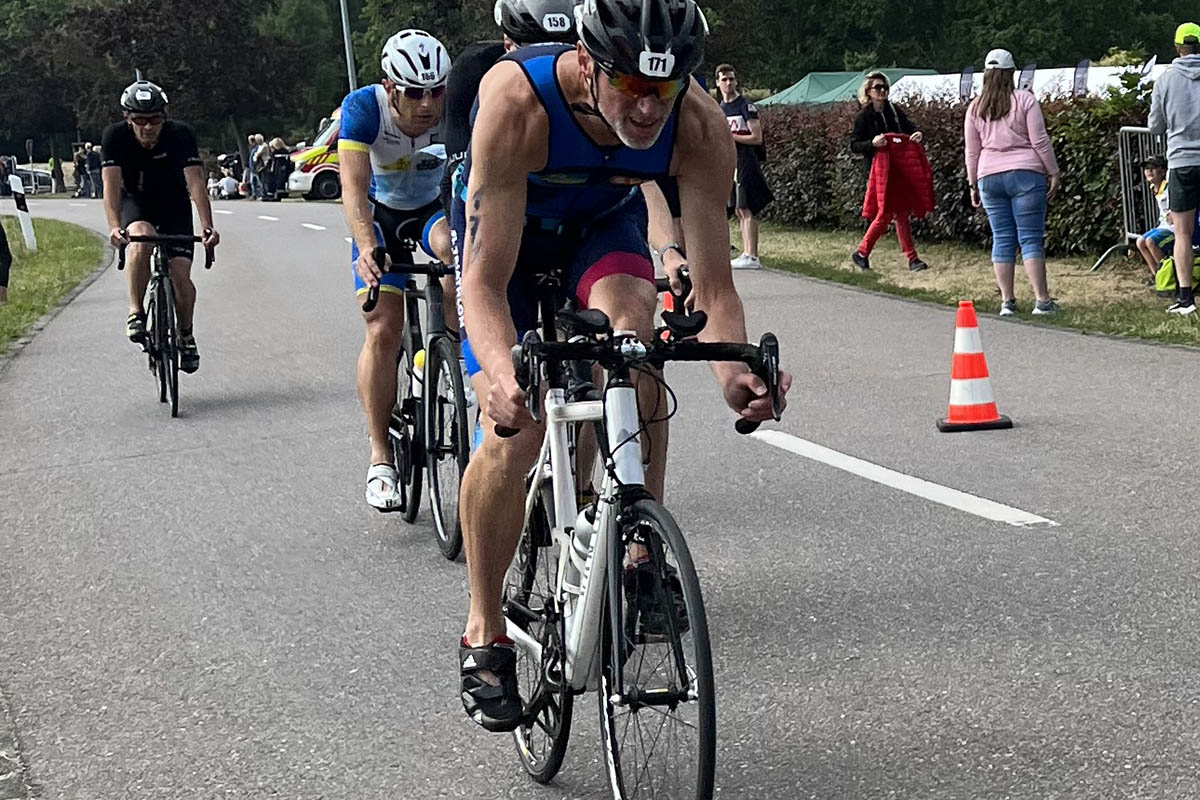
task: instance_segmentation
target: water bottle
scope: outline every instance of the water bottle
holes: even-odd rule
[[[422,396],[423,388],[423,376],[426,354],[424,348],[414,353],[413,362],[411,388],[411,396],[419,400]]]
[[[477,417],[474,433],[471,445],[471,452],[474,453],[482,444],[484,434],[482,426],[482,421],[480,417]]]
[[[572,543],[565,571],[564,581],[567,586],[577,590],[581,589],[582,571],[591,555],[593,537],[595,532],[594,523],[596,513],[595,504],[589,504],[579,512],[573,532]]]

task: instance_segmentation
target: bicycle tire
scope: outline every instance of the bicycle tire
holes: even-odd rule
[[[408,345],[404,344],[397,358],[397,401],[392,413],[389,428],[389,439],[393,453],[393,462],[397,472],[404,499],[402,517],[408,524],[413,522],[419,510],[420,494],[420,478],[423,467],[417,459],[417,451],[414,437],[417,433],[416,421],[421,415],[415,398],[410,397],[411,361]],[[400,432],[399,436],[395,435],[396,430]]]
[[[178,417],[179,399],[179,355],[177,322],[173,286],[168,276],[160,284],[160,296],[159,301],[162,306],[164,324],[162,340],[163,348],[160,352],[160,363],[163,369],[166,392],[170,405],[170,413],[173,418]]]
[[[433,338],[426,353],[425,376],[425,402],[426,463],[429,497],[435,532],[440,552],[448,560],[455,560],[462,549],[462,531],[459,513],[459,490],[469,457],[468,423],[462,373],[459,367],[457,346],[448,336],[440,335]]]
[[[535,782],[547,785],[560,770],[569,742],[574,696],[566,682],[562,635],[562,622],[554,608],[553,599],[558,574],[558,559],[546,510],[540,497],[520,538],[513,561],[505,578],[504,605],[506,617],[542,643],[542,660],[535,664],[521,647],[517,646],[517,674],[527,718],[513,733],[514,744],[523,767]],[[529,718],[530,708],[536,702],[539,706]]]
[[[649,569],[645,572],[623,569],[620,564],[609,582],[609,592],[619,580],[621,587],[620,618],[613,619],[613,604],[607,602],[599,697],[602,741],[614,798],[668,797],[683,800],[711,800],[714,790],[716,735],[715,697],[710,641],[699,580],[682,532],[669,512],[656,501],[645,499],[628,504],[622,515],[621,546],[612,552],[624,554],[636,530],[644,543]],[[613,652],[626,654],[620,661],[626,696],[640,690],[644,697],[683,691],[686,679],[688,696],[672,704],[616,705]],[[660,774],[650,755],[638,751],[649,742],[652,748],[665,738],[670,743],[688,738],[676,761],[661,767],[671,774]],[[664,732],[670,718],[682,710],[679,724]],[[676,602],[680,597],[686,609],[685,627]],[[657,604],[659,617],[647,613],[647,607]],[[672,566],[677,580],[673,582],[664,565]],[[641,577],[649,573],[649,587]],[[658,631],[649,632],[653,620]],[[671,761],[669,752],[661,760]],[[665,649],[651,651],[651,645]]]
[[[159,403],[167,403],[166,373],[161,355],[163,351],[163,331],[165,327],[165,321],[162,317],[160,296],[158,279],[152,277],[146,311],[148,327],[146,342],[151,371],[158,385]]]

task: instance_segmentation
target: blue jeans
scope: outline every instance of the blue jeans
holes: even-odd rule
[[[982,204],[986,212],[993,235],[992,261],[998,263],[1014,263],[1018,241],[1024,260],[1044,258],[1044,238],[1047,201],[1047,179],[1043,173],[1027,170],[1014,170],[981,177],[978,184]]]

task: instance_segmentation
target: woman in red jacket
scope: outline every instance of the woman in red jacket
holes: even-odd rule
[[[912,142],[920,143],[924,136],[909,119],[903,110],[889,101],[890,83],[882,72],[872,72],[865,78],[859,93],[859,99],[863,107],[856,117],[851,138],[851,150],[864,156],[864,172],[869,176],[876,152],[887,146],[886,133],[907,134]],[[912,239],[909,215],[893,213],[881,203],[860,244],[851,257],[854,264],[865,271],[870,269],[869,256],[878,240],[886,231],[889,224],[894,221],[900,246],[908,260],[910,271],[926,270],[927,266],[918,256]]]

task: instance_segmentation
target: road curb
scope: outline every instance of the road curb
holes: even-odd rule
[[[11,344],[0,356],[0,378],[2,378],[9,365],[32,340],[42,330],[68,305],[80,294],[99,278],[102,273],[113,263],[115,252],[111,245],[99,234],[82,226],[75,226],[98,238],[105,244],[101,262],[74,287],[63,296],[58,303],[41,316],[24,335]],[[1,792],[0,800],[7,800]]]

